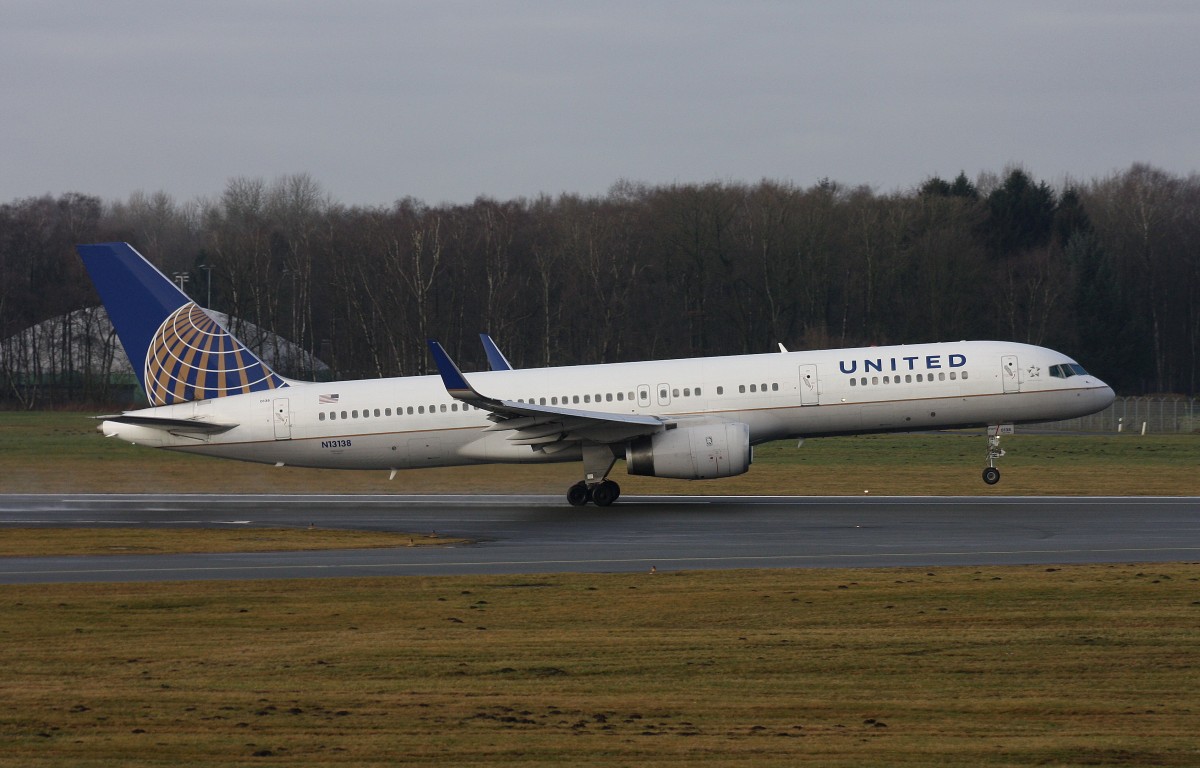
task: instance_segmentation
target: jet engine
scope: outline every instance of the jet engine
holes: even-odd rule
[[[747,472],[752,459],[748,425],[744,423],[714,420],[693,425],[680,425],[652,435],[638,438],[629,443],[626,450],[627,470],[628,474],[681,479],[705,479],[736,476]]]

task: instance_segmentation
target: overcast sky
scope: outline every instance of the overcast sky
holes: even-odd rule
[[[884,192],[910,189],[934,174],[997,172],[1014,163],[1055,185],[1067,177],[1092,180],[1142,161],[1182,176],[1200,169],[1200,3],[1019,0],[986,3],[927,0],[896,2],[622,2],[373,2],[369,0],[234,2],[0,0],[0,200],[77,191],[117,201],[136,191],[166,191],[180,200],[219,195],[229,178],[309,173],[337,202],[374,205],[411,195],[432,204],[570,192],[600,196],[619,178],[650,183],[781,180],[807,187],[823,177]]]

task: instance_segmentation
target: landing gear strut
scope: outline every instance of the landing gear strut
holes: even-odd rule
[[[1005,455],[1005,451],[1000,448],[1000,435],[1009,435],[1014,433],[1013,425],[997,425],[988,428],[988,445],[986,458],[987,464],[981,475],[985,483],[992,485],[996,484],[1000,479],[1000,470],[995,466],[996,460]]]
[[[567,493],[567,501],[573,506],[584,506],[590,501],[601,507],[607,507],[617,500],[620,494],[620,486],[614,481],[607,479],[607,475],[614,465],[617,457],[609,445],[600,444],[582,446],[585,479],[570,487]]]

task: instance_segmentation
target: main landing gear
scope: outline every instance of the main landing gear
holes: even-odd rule
[[[987,464],[982,473],[983,481],[989,485],[993,485],[999,482],[1001,476],[1000,471],[995,465],[996,461],[1005,455],[1005,451],[1000,448],[1000,435],[1011,435],[1015,431],[1013,425],[996,425],[988,428],[988,445],[986,458]]]
[[[570,487],[567,493],[567,501],[574,507],[584,506],[590,501],[601,507],[607,507],[617,500],[620,494],[620,486],[614,481],[607,479],[607,475],[615,464],[617,456],[612,447],[606,444],[582,446],[585,479]]]
[[[612,504],[620,495],[620,486],[614,481],[607,479],[590,486],[583,480],[569,488],[567,495],[568,502],[573,506],[584,506],[590,501],[601,507],[606,507]]]

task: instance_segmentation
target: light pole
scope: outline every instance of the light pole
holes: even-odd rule
[[[197,268],[204,270],[207,274],[207,298],[205,308],[210,310],[211,306],[211,266],[204,264]]]
[[[181,292],[185,292],[185,286],[190,280],[190,275],[186,272],[175,272],[173,275],[174,280],[178,285]]]

